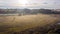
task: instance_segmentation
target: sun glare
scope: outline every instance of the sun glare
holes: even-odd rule
[[[18,3],[24,6],[27,4],[28,4],[28,0],[19,0],[19,2]]]

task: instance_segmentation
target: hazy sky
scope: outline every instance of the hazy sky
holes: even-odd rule
[[[0,8],[55,8],[60,9],[60,0],[0,0]]]

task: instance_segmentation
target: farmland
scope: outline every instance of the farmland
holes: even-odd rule
[[[44,26],[48,24],[53,24],[59,21],[59,18],[57,17],[51,16],[53,15],[43,14],[39,14],[35,15],[30,15],[18,16],[0,16],[0,34],[14,34],[15,32],[19,32],[18,33],[27,29],[34,28],[40,26],[38,27]]]
[[[60,11],[58,11],[47,9],[31,9],[33,10],[27,9],[0,9],[0,34],[55,34],[56,31],[56,33],[60,32]]]

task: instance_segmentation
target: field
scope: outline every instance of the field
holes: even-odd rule
[[[15,32],[20,32],[25,30],[28,29],[32,28],[40,26],[38,27],[40,27],[44,26],[48,24],[53,24],[59,21],[60,21],[58,17],[56,15],[54,16],[55,15],[42,14],[39,14],[35,15],[26,15],[22,16],[24,15],[20,16],[0,16],[0,34],[18,34]],[[55,18],[55,16],[56,16],[56,17]]]

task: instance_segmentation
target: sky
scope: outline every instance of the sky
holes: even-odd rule
[[[0,0],[0,8],[42,8],[55,9],[60,9],[60,0]]]

